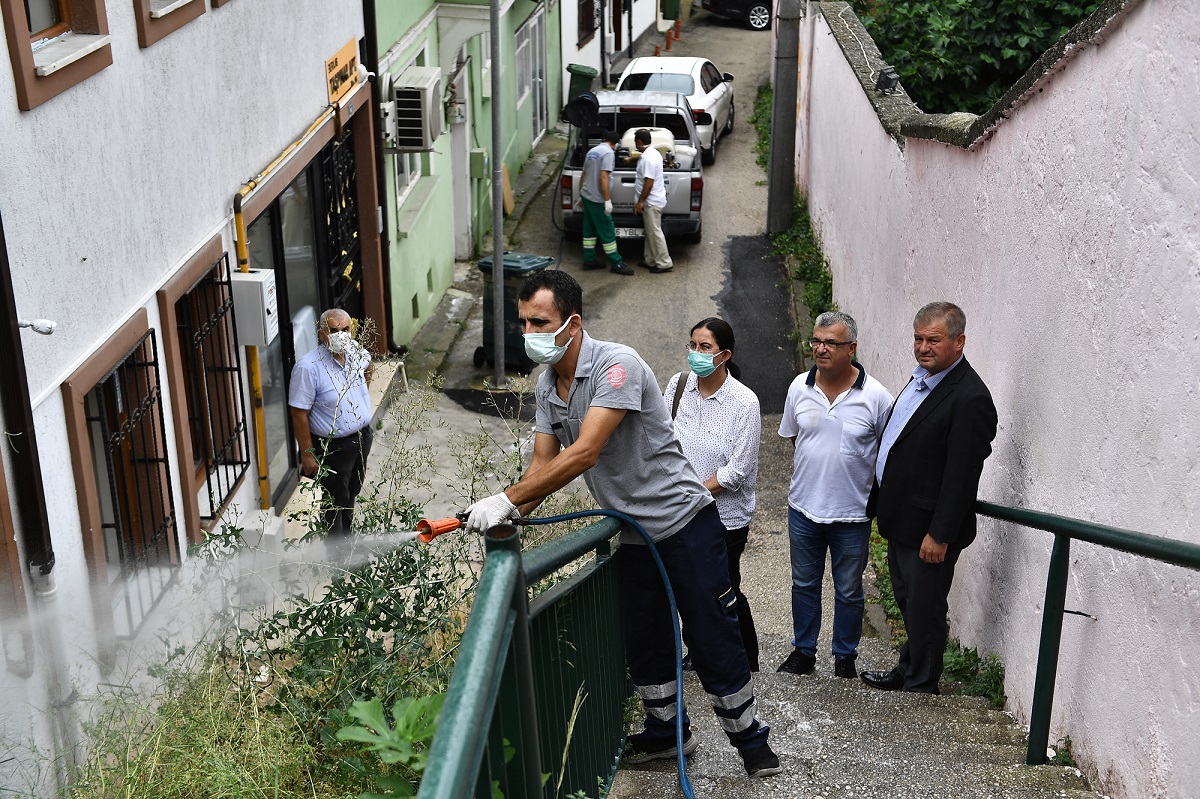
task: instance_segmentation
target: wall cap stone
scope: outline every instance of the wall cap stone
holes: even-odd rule
[[[816,4],[883,126],[902,150],[906,138],[933,140],[972,151],[984,142],[1033,95],[1041,92],[1044,83],[1086,47],[1101,44],[1141,0],[1104,0],[1092,14],[1078,23],[1041,55],[996,104],[983,115],[960,112],[933,114],[922,111],[903,90],[902,83],[897,94],[885,94],[874,90],[876,73],[887,62],[849,4],[841,0]]]

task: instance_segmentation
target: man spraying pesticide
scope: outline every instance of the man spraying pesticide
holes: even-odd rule
[[[532,512],[546,497],[582,474],[596,502],[635,519],[654,543],[673,588],[695,668],[723,730],[741,754],[748,775],[761,778],[782,772],[778,759],[768,744],[769,728],[758,717],[748,660],[741,640],[726,563],[725,533],[712,498],[681,451],[653,372],[635,351],[624,345],[591,339],[582,327],[582,288],[572,276],[557,269],[531,275],[518,294],[518,315],[524,331],[526,353],[533,361],[551,365],[536,382],[535,444],[531,463],[518,483],[469,507],[466,527],[478,532]],[[628,667],[645,709],[644,731],[629,737],[623,759],[630,764],[677,757],[676,718],[677,674],[674,647],[674,619],[653,553],[640,537],[624,530],[617,555],[623,598],[622,624]],[[689,728],[686,710],[680,702],[682,754],[691,754],[698,745]]]

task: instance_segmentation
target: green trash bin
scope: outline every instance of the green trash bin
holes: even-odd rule
[[[567,66],[567,71],[571,74],[568,97],[568,103],[583,92],[592,91],[595,81],[599,74],[598,70],[586,65],[572,63]]]
[[[505,366],[526,375],[537,365],[525,355],[523,331],[519,322],[517,306],[519,291],[526,278],[554,264],[556,260],[551,256],[506,251],[503,255],[504,332]],[[478,267],[484,276],[483,335],[483,344],[475,350],[473,362],[477,368],[494,364],[495,322],[493,256],[488,256],[478,261]]]

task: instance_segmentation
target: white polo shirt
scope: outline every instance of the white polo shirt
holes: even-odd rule
[[[796,438],[793,473],[789,494],[789,505],[816,523],[867,521],[866,504],[872,484],[879,440],[884,428],[893,397],[883,385],[868,375],[860,364],[854,363],[860,372],[853,386],[830,402],[815,382],[816,366],[806,375],[796,376],[789,389],[779,430],[780,437]]]

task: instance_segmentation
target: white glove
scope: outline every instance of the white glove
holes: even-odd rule
[[[466,509],[469,515],[466,525],[467,529],[481,534],[491,527],[504,522],[517,515],[517,509],[503,491],[473,504]]]
[[[604,204],[605,210],[606,215],[611,216],[613,211],[613,204],[611,200],[606,200]]]

